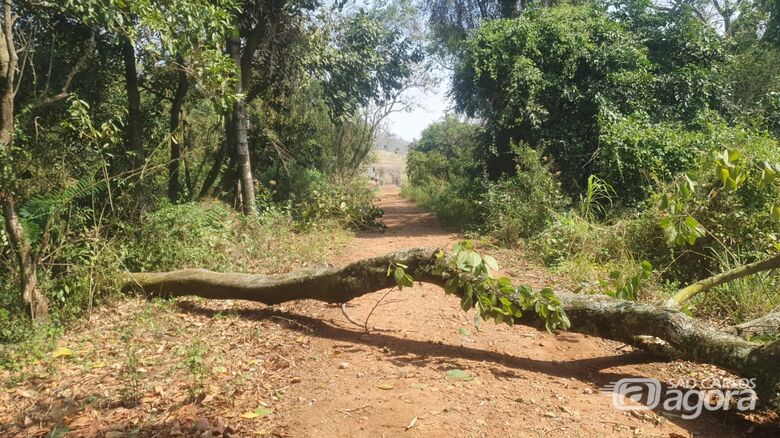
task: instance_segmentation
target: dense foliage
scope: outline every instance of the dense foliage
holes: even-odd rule
[[[663,4],[649,0],[603,0],[580,2],[446,1],[359,3],[345,2],[237,0],[164,2],[86,1],[4,2],[0,113],[0,200],[3,206],[0,257],[2,313],[3,339],[16,339],[37,313],[57,323],[74,319],[115,289],[111,274],[123,269],[171,269],[184,266],[250,270],[273,239],[287,245],[350,228],[382,227],[372,190],[362,175],[385,117],[410,105],[402,94],[428,80],[431,58],[453,69],[451,93],[457,112],[428,127],[408,151],[404,193],[452,222],[511,246],[522,242],[545,262],[588,288],[636,299],[641,283],[652,283],[655,293],[777,252],[777,183],[770,177],[780,159],[777,142],[780,131],[780,53],[775,2],[745,0],[716,13],[703,1]],[[741,303],[712,305],[713,299],[699,304],[703,310],[748,312]],[[768,310],[777,304],[778,294],[756,292],[755,305]],[[769,291],[778,279],[770,275],[753,284],[734,286]],[[428,35],[419,26],[421,15],[427,15]]]
[[[641,283],[652,282],[643,292],[661,294],[691,282],[777,253],[777,184],[760,175],[771,175],[780,159],[777,124],[778,50],[772,33],[773,5],[757,2],[740,2],[738,10],[709,14],[704,1],[667,7],[648,0],[619,0],[531,7],[504,19],[485,17],[459,36],[459,50],[450,53],[455,67],[452,92],[458,110],[474,121],[459,122],[453,116],[428,128],[412,147],[407,166],[409,182],[403,193],[437,211],[444,218],[512,246],[522,241],[545,263],[576,281],[583,289],[636,298]],[[692,302],[691,309],[717,313],[739,320],[773,310],[780,302],[777,276],[762,274],[718,288],[706,299]],[[463,130],[474,133],[468,137],[445,135]]]
[[[415,77],[423,60],[418,36],[403,26],[416,18],[417,10],[405,1],[350,5],[316,1],[194,0],[175,2],[86,1],[3,3],[2,82],[3,103],[0,145],[0,217],[4,225],[0,231],[0,305],[0,341],[17,340],[28,328],[32,316],[60,324],[78,317],[116,290],[113,278],[121,269],[156,270],[192,266],[223,270],[276,270],[274,266],[262,266],[272,244],[287,257],[276,257],[273,264],[314,259],[342,229],[381,227],[382,211],[373,204],[374,191],[363,174],[382,119]]]

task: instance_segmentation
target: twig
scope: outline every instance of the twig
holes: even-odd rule
[[[294,368],[297,368],[294,362],[282,355],[278,353],[275,355],[287,362],[288,364],[289,365]]]
[[[546,437],[547,436],[552,432],[559,430],[564,430],[568,427],[565,425],[561,426],[559,426],[552,428],[544,430],[541,435],[542,437]]]
[[[274,315],[273,315],[269,318],[282,320],[284,321],[298,326],[305,329],[310,332],[314,332],[314,329],[306,325],[292,319],[282,317]]]
[[[353,324],[357,326],[365,329],[365,326],[359,323],[354,320],[347,314],[346,309],[346,303],[343,303],[339,306],[343,314],[348,321]]]
[[[370,404],[366,404],[364,405],[356,408],[350,409],[345,409],[339,411],[342,413],[349,414],[366,408],[371,406]]]
[[[367,317],[364,323],[364,327],[367,333],[370,331],[368,324],[370,318],[375,310],[386,297],[392,292],[394,288],[391,288],[378,300],[372,308]]]

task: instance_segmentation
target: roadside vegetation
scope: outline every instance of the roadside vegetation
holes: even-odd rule
[[[0,344],[49,339],[71,325],[89,321],[96,308],[121,296],[117,274],[196,267],[219,271],[273,273],[323,263],[358,229],[382,228],[382,211],[374,205],[375,188],[365,176],[375,139],[387,115],[405,106],[404,91],[428,78],[416,25],[418,11],[403,1],[361,7],[325,5],[314,2],[243,2],[234,0],[167,2],[96,1],[4,2],[2,61],[3,122],[0,143],[0,277]],[[15,367],[7,354],[2,352],[1,366]]]
[[[778,255],[779,189],[776,180],[780,155],[777,113],[780,81],[775,65],[780,57],[780,49],[762,29],[770,13],[759,4],[747,6],[726,32],[698,17],[695,7],[664,9],[644,0],[534,8],[513,19],[487,21],[464,40],[456,56],[452,93],[458,110],[468,118],[452,115],[426,129],[410,149],[407,162],[408,181],[403,195],[435,211],[443,219],[503,246],[515,247],[569,278],[582,292],[614,294],[638,277],[632,298],[661,303],[688,284],[734,268]],[[770,269],[716,287],[683,303],[686,311],[731,325],[780,309],[780,274]],[[442,29],[442,38],[453,35]]]

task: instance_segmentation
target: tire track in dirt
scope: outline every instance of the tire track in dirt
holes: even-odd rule
[[[417,285],[402,292],[392,291],[372,315],[369,325],[378,329],[368,334],[346,320],[339,308],[309,301],[282,308],[294,316],[297,322],[308,327],[305,343],[309,350],[308,359],[298,363],[296,373],[301,377],[287,390],[272,432],[283,436],[340,437],[418,436],[423,437],[478,437],[611,436],[687,437],[692,436],[741,436],[740,425],[731,418],[712,415],[689,421],[645,411],[637,415],[613,409],[611,396],[600,393],[597,388],[624,377],[655,377],[663,379],[680,377],[674,363],[653,362],[643,354],[618,351],[620,344],[574,333],[548,334],[526,327],[510,327],[486,322],[478,331],[473,324],[473,313],[460,312],[458,300],[432,285]],[[409,247],[448,247],[461,237],[441,226],[434,216],[400,197],[397,187],[382,187],[377,201],[384,210],[388,231],[359,233],[335,263],[341,264]],[[554,282],[551,275],[529,263],[524,271],[511,273],[515,280],[538,287]],[[353,319],[362,322],[385,290],[353,300],[346,309]],[[446,378],[448,370],[464,370],[476,379],[465,382]]]

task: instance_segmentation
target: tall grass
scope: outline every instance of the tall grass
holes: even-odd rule
[[[580,195],[579,209],[579,213],[582,218],[589,221],[595,221],[606,218],[613,205],[613,199],[617,197],[615,190],[605,181],[595,175],[589,175],[587,187],[585,194]]]
[[[711,318],[721,319],[725,324],[735,324],[760,317],[768,313],[780,310],[780,273],[768,271],[741,278],[715,288],[696,297],[689,303],[689,307],[697,314]],[[722,250],[716,253],[716,259],[720,271],[726,271],[748,263],[740,252]]]

